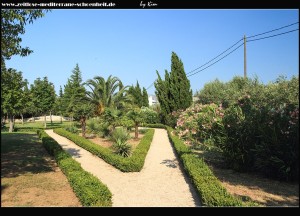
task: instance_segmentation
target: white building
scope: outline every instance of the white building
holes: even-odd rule
[[[154,95],[150,95],[148,96],[149,106],[151,106],[159,103],[156,96]]]

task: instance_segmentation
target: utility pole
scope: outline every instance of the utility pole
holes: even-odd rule
[[[244,34],[244,79],[248,78],[247,77],[247,72],[246,57],[246,37]]]

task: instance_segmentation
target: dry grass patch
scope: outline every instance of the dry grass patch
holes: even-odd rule
[[[96,144],[106,148],[111,148],[113,143],[113,142],[108,139],[110,138],[103,138],[96,136],[91,136],[87,135],[88,138],[87,139]],[[134,139],[134,132],[130,132],[130,135],[131,139],[129,139],[127,143],[131,145],[132,147],[133,152],[134,150],[140,142],[141,140],[144,136],[144,134],[139,134],[139,135],[138,139]],[[79,133],[79,136],[82,136],[82,133]]]
[[[1,206],[82,206],[70,186],[67,179],[63,174],[51,156],[49,156],[36,135],[28,133],[1,133]]]
[[[239,196],[243,199],[250,199],[264,206],[299,206],[299,183],[290,183],[278,181],[262,177],[253,173],[242,173],[234,171],[230,169],[226,169],[220,157],[212,152],[196,151],[199,156],[203,157],[216,177],[221,181],[222,185],[226,188],[228,192],[234,195]]]

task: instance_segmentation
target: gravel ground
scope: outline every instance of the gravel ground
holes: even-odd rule
[[[47,134],[53,138],[80,163],[84,169],[96,176],[109,188],[113,195],[113,207],[193,207],[201,205],[198,197],[188,178],[184,174],[179,165],[173,149],[168,139],[166,130],[162,129],[155,129],[155,132],[152,143],[147,155],[143,169],[139,172],[128,173],[124,173],[115,168],[96,156],[76,145],[67,139],[54,133],[53,130],[46,130]]]

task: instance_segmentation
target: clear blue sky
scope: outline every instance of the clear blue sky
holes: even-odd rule
[[[147,87],[157,78],[156,69],[163,75],[166,68],[170,72],[172,50],[176,52],[183,62],[186,73],[202,65],[232,45],[244,36],[254,35],[287,25],[299,21],[299,10],[189,10],[133,10],[55,9],[26,27],[26,32],[21,45],[30,47],[34,51],[31,55],[22,58],[17,56],[6,62],[6,67],[11,67],[23,72],[23,77],[27,79],[31,85],[36,78],[46,76],[55,86],[57,93],[60,85],[65,85],[77,62],[82,72],[83,82],[97,75],[102,76],[106,79],[110,75],[119,77],[125,85],[135,84],[138,79],[140,87]],[[247,68],[248,76],[252,78],[256,75],[264,83],[275,80],[280,74],[289,77],[299,74],[299,31],[267,39],[247,43]],[[189,77],[193,91],[203,88],[204,84],[217,78],[222,81],[228,81],[235,75],[243,76],[243,46],[238,50],[209,68],[193,76]],[[290,27],[263,36],[270,35],[299,28],[299,23]],[[154,94],[156,88],[152,87],[148,90],[148,94]]]

